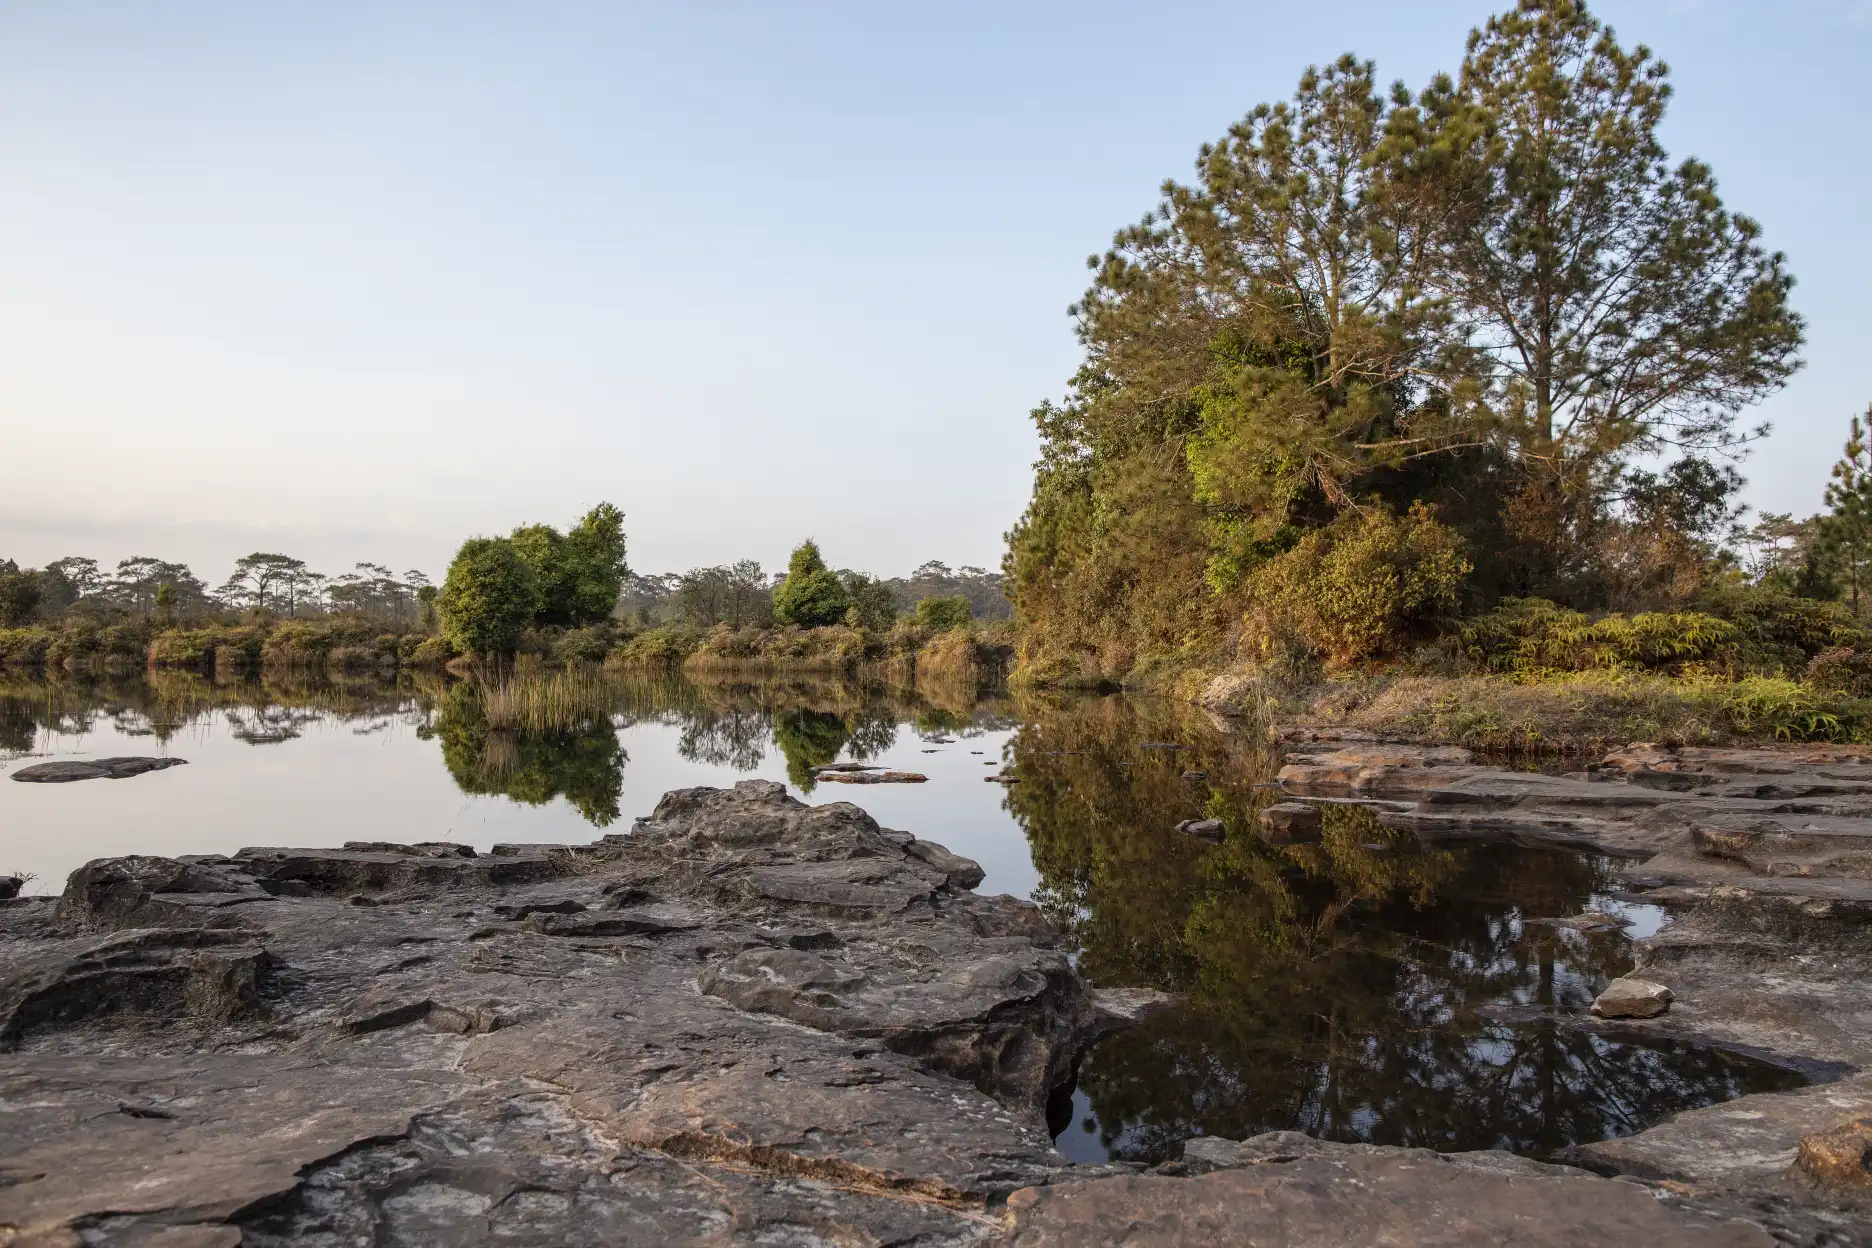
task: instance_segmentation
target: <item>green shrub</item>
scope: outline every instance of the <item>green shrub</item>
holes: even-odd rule
[[[1455,649],[1466,658],[1496,672],[1535,675],[1545,672],[1620,670],[1737,674],[1745,633],[1737,625],[1700,612],[1664,612],[1606,616],[1596,620],[1541,599],[1507,599],[1497,610],[1463,623],[1452,639]]]
[[[24,627],[0,630],[0,667],[25,668],[43,666],[53,639],[51,630],[41,627]]]
[[[915,620],[932,633],[942,633],[967,627],[972,619],[972,607],[967,597],[958,595],[950,597],[930,597],[918,601],[915,608]]]
[[[815,542],[809,539],[792,552],[786,579],[774,592],[773,601],[774,616],[779,622],[805,628],[813,628],[835,624],[843,620],[850,605],[849,596],[838,576],[827,567]]]
[[[463,654],[504,655],[512,652],[520,633],[533,618],[539,604],[539,590],[533,571],[507,539],[476,538],[465,541],[451,564],[437,601],[442,633],[454,649]]]
[[[620,667],[645,666],[678,666],[701,645],[703,639],[700,634],[681,628],[648,629],[628,639],[613,650],[606,660],[607,666]]]
[[[1292,639],[1341,666],[1381,655],[1453,611],[1471,568],[1461,537],[1419,505],[1401,519],[1378,507],[1345,516],[1328,527],[1306,533],[1293,548],[1265,562],[1249,577],[1250,633],[1270,653]]]
[[[410,666],[428,669],[440,668],[448,663],[455,655],[445,638],[438,635],[424,637],[411,633],[405,640],[416,639],[416,643],[410,652],[408,662]]]
[[[1739,734],[1792,742],[1817,741],[1864,742],[1872,731],[1872,704],[1858,699],[1816,692],[1788,680],[1757,676],[1718,688],[1723,710]]]

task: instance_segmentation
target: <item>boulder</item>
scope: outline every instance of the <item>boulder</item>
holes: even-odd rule
[[[19,896],[26,882],[24,878],[16,876],[0,876],[0,900],[11,900]]]
[[[1650,1018],[1665,1014],[1674,998],[1671,989],[1661,984],[1628,976],[1614,981],[1596,997],[1591,1006],[1592,1014],[1609,1018]]]
[[[1863,1117],[1844,1123],[1829,1131],[1807,1135],[1800,1140],[1796,1156],[1796,1166],[1810,1178],[1825,1185],[1851,1190],[1872,1188],[1872,1117]]]

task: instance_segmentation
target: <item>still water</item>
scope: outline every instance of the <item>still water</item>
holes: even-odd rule
[[[348,840],[584,841],[650,811],[665,790],[756,777],[783,781],[806,801],[853,800],[883,823],[947,845],[985,867],[983,890],[1033,898],[1072,936],[1078,966],[1094,985],[1152,987],[1180,994],[1178,1005],[1100,1043],[1049,1112],[1060,1149],[1074,1160],[1165,1160],[1186,1137],[1291,1129],[1334,1139],[1545,1155],[1568,1144],[1628,1134],[1681,1109],[1803,1082],[1780,1068],[1701,1046],[1619,1039],[1553,1021],[1582,1013],[1598,990],[1633,964],[1625,936],[1580,934],[1542,921],[1596,908],[1628,913],[1636,936],[1656,929],[1662,914],[1611,900],[1610,864],[1585,853],[1492,846],[1431,850],[1382,829],[1359,807],[1330,807],[1322,844],[1273,849],[1252,833],[1278,760],[1183,706],[1122,697],[1013,700],[825,683],[621,679],[607,683],[608,715],[563,732],[489,733],[466,685],[349,683],[222,685],[188,676],[122,683],[0,684],[0,775],[34,758],[170,753],[190,764],[130,779],[55,785],[0,784],[0,872],[34,874],[29,891],[56,892],[72,868],[108,854],[227,853],[248,845],[339,845]],[[926,785],[816,785],[810,768],[846,759],[921,772]],[[1229,833],[1218,846],[1175,833],[1179,820],[1220,817]],[[1018,784],[984,782],[1006,769]]]

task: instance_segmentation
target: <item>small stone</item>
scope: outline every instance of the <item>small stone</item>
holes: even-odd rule
[[[1176,831],[1217,844],[1223,843],[1225,835],[1225,825],[1221,819],[1204,819],[1200,820],[1186,820],[1176,825]]]
[[[1204,771],[1192,769],[1183,772],[1181,778],[1184,782],[1195,783],[1205,781],[1208,777],[1208,773]]]
[[[1862,1118],[1845,1123],[1830,1131],[1803,1136],[1797,1149],[1796,1166],[1810,1177],[1829,1186],[1855,1188],[1872,1187],[1872,1118]]]
[[[1610,1018],[1649,1018],[1664,1014],[1675,997],[1668,987],[1649,981],[1627,977],[1612,982],[1594,1001],[1591,1008],[1592,1014]]]
[[[0,876],[0,900],[9,900],[19,896],[26,882],[23,878],[15,876]]]
[[[891,770],[816,772],[815,779],[824,782],[855,784],[921,783],[927,782],[927,776],[919,773]]]
[[[1272,845],[1292,845],[1320,842],[1322,834],[1322,817],[1318,806],[1300,802],[1282,802],[1267,807],[1259,815],[1260,834],[1263,840]]]
[[[1631,920],[1601,911],[1587,911],[1580,914],[1554,920],[1554,925],[1585,933],[1597,933],[1616,930],[1633,924]]]

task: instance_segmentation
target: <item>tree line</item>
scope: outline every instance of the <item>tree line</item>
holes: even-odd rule
[[[109,615],[180,620],[221,612],[258,611],[288,617],[353,615],[409,626],[421,625],[435,592],[427,575],[415,569],[399,574],[383,564],[359,561],[351,571],[330,575],[313,571],[304,560],[277,553],[256,552],[237,559],[227,579],[212,589],[185,564],[144,556],[129,557],[108,570],[93,558],[72,556],[49,561],[42,569],[23,568],[12,559],[0,559],[0,627],[58,623],[71,616]]]
[[[1259,105],[1199,153],[1192,182],[1166,181],[1159,204],[1089,263],[1093,282],[1071,311],[1085,356],[1063,399],[1034,410],[1043,448],[1029,506],[1011,533],[1007,566],[1028,665],[1121,674],[1142,659],[1220,646],[1242,632],[1347,659],[1372,656],[1434,620],[1531,595],[1583,610],[1641,610],[1678,604],[1735,564],[1737,461],[1766,429],[1741,417],[1798,369],[1805,325],[1789,303],[1794,280],[1753,219],[1725,207],[1708,164],[1669,158],[1657,135],[1671,96],[1668,68],[1644,46],[1627,48],[1579,0],[1525,0],[1472,31],[1458,67],[1418,88],[1381,86],[1374,63],[1349,55],[1304,73],[1290,99]]]
[[[780,622],[774,608],[776,590],[791,572],[767,574],[756,560],[744,560],[729,564],[695,568],[680,574],[627,576],[619,614],[640,626],[684,624],[702,627],[726,624],[732,627],[759,626]],[[985,621],[1010,619],[1013,608],[1005,593],[1002,574],[969,565],[953,570],[941,561],[927,561],[906,577],[881,578],[842,567],[833,572],[845,590],[847,613],[856,608],[855,624],[875,629],[887,628],[897,616],[915,613],[926,599],[962,599],[966,604],[968,618]]]

